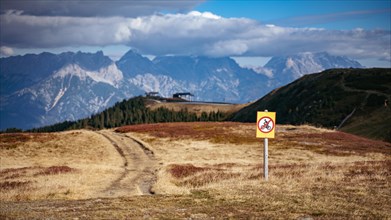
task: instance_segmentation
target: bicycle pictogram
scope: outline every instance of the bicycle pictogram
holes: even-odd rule
[[[272,131],[275,125],[274,121],[269,117],[265,116],[261,118],[258,122],[258,128],[261,132],[266,133],[268,133]]]

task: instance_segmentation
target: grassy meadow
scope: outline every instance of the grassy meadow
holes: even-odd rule
[[[113,148],[108,140],[93,132],[84,130],[74,131],[55,133],[26,133],[4,134],[0,134],[0,153],[1,157],[0,184],[0,195],[1,201],[19,201],[65,199],[82,199],[95,197],[106,187],[110,186],[111,181],[119,175],[121,162],[121,158]]]
[[[300,126],[277,125],[276,139],[269,139],[269,181],[263,181],[263,140],[255,138],[255,124],[222,122],[210,123],[173,123],[140,125],[120,127],[116,131],[141,141],[153,154],[157,163],[156,180],[152,188],[154,195],[134,196],[123,195],[116,198],[102,198],[100,192],[119,174],[115,172],[121,165],[121,159],[110,142],[94,132],[84,130],[58,133],[28,134],[2,134],[0,144],[1,162],[0,179],[1,217],[14,217],[37,218],[47,217],[88,219],[89,218],[184,218],[201,219],[222,218],[245,219],[253,217],[280,219],[341,219],[391,219],[391,145],[385,142],[375,141],[344,133],[304,125]]]
[[[255,125],[240,123],[173,123],[169,124],[142,125],[118,128],[118,132],[126,132],[147,142],[162,165],[154,189],[157,194],[169,195],[205,193],[210,197],[224,201],[243,204],[246,212],[264,215],[275,218],[283,217],[296,218],[307,214],[313,217],[374,217],[389,218],[391,207],[390,179],[391,169],[391,144],[379,141],[374,141],[345,133],[308,126],[277,126],[276,139],[269,139],[269,182],[263,181],[263,140],[255,138]]]

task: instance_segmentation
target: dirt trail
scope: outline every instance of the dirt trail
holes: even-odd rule
[[[156,179],[155,175],[156,163],[153,153],[149,148],[139,141],[131,137],[109,130],[102,130],[97,133],[102,135],[111,142],[113,146],[121,156],[123,160],[123,172],[117,179],[113,181],[111,185],[102,192],[98,197],[115,197],[137,195],[148,195],[153,194],[151,188]]]

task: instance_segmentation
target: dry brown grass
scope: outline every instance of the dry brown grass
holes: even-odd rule
[[[169,123],[133,126],[118,129],[127,132],[147,142],[154,151],[163,166],[158,174],[158,180],[154,187],[156,194],[190,195],[199,192],[207,198],[228,201],[241,205],[241,209],[249,211],[255,216],[266,216],[274,218],[281,218],[281,213],[288,218],[298,218],[303,215],[318,218],[390,218],[391,202],[390,184],[391,178],[391,144],[384,142],[371,140],[340,132],[307,126],[277,126],[277,139],[269,139],[269,182],[263,181],[262,155],[263,155],[262,139],[255,139],[255,128],[254,124],[230,123]]]
[[[89,198],[99,196],[98,193],[110,184],[112,179],[120,175],[121,158],[115,151],[109,142],[104,138],[91,131],[69,131],[71,132],[51,133],[34,133],[0,134],[0,153],[1,159],[0,163],[1,167],[0,172],[0,185],[5,186],[0,188],[0,199],[3,201],[26,200],[49,199],[74,199]]]
[[[237,111],[252,103],[244,104],[224,104],[226,105],[209,103],[197,104],[191,103],[193,104],[186,104],[178,102],[158,102],[152,101],[147,104],[147,107],[151,109],[151,110],[155,110],[161,107],[162,107],[175,111],[180,111],[186,109],[190,112],[195,113],[199,116],[200,116],[202,112],[219,112],[217,111],[223,112],[229,114]]]
[[[69,166],[53,166],[45,168],[43,170],[35,174],[35,176],[44,175],[53,175],[69,173],[74,172],[76,169],[68,167]]]
[[[269,182],[264,182],[262,161],[263,151],[262,139],[255,139],[255,125],[239,123],[166,123],[123,127],[118,130],[145,142],[147,147],[152,150],[160,165],[157,175],[157,181],[153,188],[155,195],[148,197],[134,197],[107,199],[95,199],[71,202],[66,201],[18,203],[2,203],[9,211],[7,216],[37,218],[42,217],[39,212],[44,212],[46,217],[69,218],[84,216],[88,218],[113,218],[118,219],[133,218],[166,218],[171,219],[184,218],[203,219],[222,218],[247,219],[256,217],[268,219],[297,219],[309,217],[315,219],[391,219],[391,144],[383,142],[374,141],[340,132],[307,126],[277,126],[276,139],[269,139]],[[67,140],[62,144],[70,142],[69,132],[42,142],[47,155],[40,157],[41,148],[34,148],[36,152],[29,152],[25,158],[35,158],[33,163],[19,158],[22,154],[17,152],[19,148],[32,150],[31,145],[41,139],[46,139],[45,135],[38,137],[35,142],[23,136],[21,142],[14,147],[2,148],[1,155],[19,155],[0,171],[0,182],[7,192],[18,192],[20,201],[25,199],[23,192],[42,191],[35,189],[40,187],[56,189],[55,193],[47,190],[45,196],[33,196],[28,193],[30,199],[67,198],[75,199],[76,189],[69,190],[70,183],[65,181],[73,176],[84,177],[87,171],[112,172],[105,164],[115,164],[115,157],[111,157],[109,151],[100,154],[98,149],[107,149],[104,147],[91,149],[82,156],[69,152],[74,146],[61,153],[64,158],[49,159],[47,150],[54,148],[57,138]],[[106,146],[104,140],[98,140],[92,132],[85,136],[80,136],[77,143],[89,144],[93,141]],[[98,173],[100,177],[93,177],[89,184],[112,178],[116,175]],[[98,187],[91,189],[81,198],[94,198]],[[46,170],[59,170],[46,175],[35,175]],[[16,195],[10,198],[1,193],[2,198],[18,199]],[[51,181],[46,182],[40,179],[44,177]],[[83,142],[83,138],[90,138],[87,142]],[[49,184],[57,181],[58,186]],[[68,163],[62,161],[73,160]],[[63,168],[49,168],[54,166]]]
[[[124,126],[116,129],[116,131],[124,133],[129,132],[146,133],[158,138],[169,138],[174,140],[183,139],[202,140],[206,140],[211,141],[217,143],[226,143],[226,142],[238,144],[250,142],[253,143],[258,141],[252,131],[249,130],[247,124],[231,122],[194,122],[192,123],[167,123],[149,124],[145,124],[130,126]]]
[[[176,178],[182,178],[190,176],[200,172],[201,172],[211,169],[209,168],[197,167],[191,164],[179,165],[173,164],[168,167],[168,169],[171,175]]]

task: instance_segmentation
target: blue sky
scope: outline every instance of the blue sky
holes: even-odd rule
[[[23,1],[19,0],[1,0],[0,36],[1,56],[20,55],[27,53],[77,51],[94,52],[101,49],[107,55],[116,60],[131,48],[149,57],[165,55],[231,56],[244,65],[262,66],[272,56],[286,55],[304,52],[320,52],[325,51],[335,55],[347,56],[358,60],[365,66],[391,67],[391,1],[378,0],[364,1],[291,0],[281,1],[265,0],[261,1],[209,0],[174,1],[138,0],[107,1],[103,0],[92,1],[74,0],[70,1],[50,0]]]
[[[263,23],[267,23],[284,26],[299,27],[312,27],[332,29],[352,29],[356,28],[375,29],[391,29],[390,19],[391,1],[372,0],[368,1],[357,0],[347,1],[306,0],[296,1],[292,0],[280,1],[254,1],[227,1],[211,0],[199,5],[195,10],[204,11],[210,11],[221,16],[228,17],[245,17],[257,20]]]

